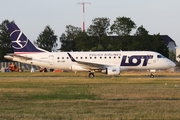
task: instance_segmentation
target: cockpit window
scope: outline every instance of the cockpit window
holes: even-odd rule
[[[157,55],[157,58],[166,58],[162,55]]]

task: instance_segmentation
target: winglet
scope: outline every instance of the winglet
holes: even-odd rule
[[[13,49],[14,49],[14,53],[30,53],[34,52],[32,53],[37,52],[46,52],[48,51],[39,48],[33,45],[31,42],[24,34],[17,26],[15,23],[12,22],[7,25],[10,36],[11,41]]]
[[[71,53],[67,53],[70,58],[72,62],[78,62],[69,54]]]

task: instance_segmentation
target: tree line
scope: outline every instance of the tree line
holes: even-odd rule
[[[118,50],[127,51],[155,51],[160,53],[167,57],[168,57],[168,49],[167,47],[161,38],[159,34],[150,35],[149,33],[142,25],[137,28],[136,24],[130,18],[126,17],[117,17],[114,21],[112,25],[110,25],[110,19],[108,18],[96,18],[92,20],[92,24],[88,27],[87,31],[82,31],[81,28],[76,27],[71,25],[67,25],[66,28],[65,33],[62,34],[60,38],[61,46],[61,50],[63,51],[67,51],[71,50],[76,51],[90,51],[88,50],[95,51],[120,51]],[[137,31],[133,34],[131,34],[133,30]]]
[[[102,18],[99,17],[92,20],[92,24],[90,25],[86,31],[82,31],[80,27],[76,27],[72,25],[66,25],[65,28],[65,32],[61,34],[58,41],[58,36],[54,34],[54,32],[51,27],[47,25],[34,42],[35,45],[39,47],[48,51],[50,51],[54,50],[57,46],[57,42],[60,42],[61,46],[60,50],[63,51],[118,51],[120,50],[125,51],[155,51],[160,53],[167,57],[168,57],[168,52],[169,52],[167,47],[161,38],[159,34],[150,35],[148,31],[141,25],[142,26],[137,27],[134,21],[127,17],[117,17],[114,21],[112,25],[110,23],[110,19],[106,17],[102,17]],[[10,38],[8,32],[7,24],[11,21],[8,20],[4,20],[0,25],[0,61],[5,61],[4,57],[3,56],[7,53],[12,53],[13,51],[11,44]],[[132,32],[134,29],[135,33],[133,34]]]

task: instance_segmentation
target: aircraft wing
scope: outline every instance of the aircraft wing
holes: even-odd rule
[[[107,67],[109,65],[100,64],[87,62],[79,61],[75,61],[85,67],[87,67],[93,69],[103,69]]]
[[[86,68],[95,69],[104,69],[108,66],[110,65],[101,64],[97,63],[86,62],[82,61],[77,61],[68,53],[67,53],[70,58],[72,62],[76,62],[82,66]]]

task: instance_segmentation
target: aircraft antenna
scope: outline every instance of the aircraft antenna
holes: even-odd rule
[[[85,31],[85,4],[92,4],[89,2],[80,2],[76,4],[82,5],[82,21],[83,19],[82,26],[82,31]]]

